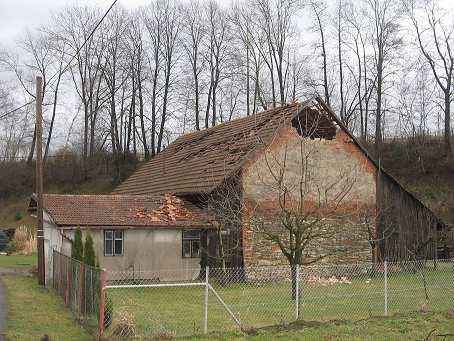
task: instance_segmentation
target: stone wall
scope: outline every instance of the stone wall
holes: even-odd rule
[[[376,193],[376,170],[374,166],[343,131],[338,129],[335,138],[331,140],[319,139],[303,139],[293,127],[286,127],[281,131],[272,145],[264,152],[258,154],[243,167],[243,195],[245,204],[249,213],[245,216],[243,224],[243,250],[245,267],[288,263],[276,243],[270,241],[265,237],[263,221],[271,222],[272,228],[279,228],[279,221],[274,220],[282,211],[279,204],[277,178],[281,171],[285,173],[283,182],[290,191],[290,196],[296,204],[299,200],[300,181],[304,172],[304,206],[309,209],[323,202],[329,203],[325,206],[329,208],[331,204],[340,203],[342,207],[334,215],[327,208],[324,224],[330,232],[330,237],[313,241],[307,251],[307,257],[313,258],[323,254],[333,254],[323,259],[323,262],[348,263],[372,260],[372,251],[368,241],[370,229],[375,229]],[[344,196],[342,200],[338,200],[340,195]],[[286,236],[281,229],[282,236]]]

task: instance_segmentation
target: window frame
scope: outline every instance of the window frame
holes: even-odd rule
[[[107,230],[103,230],[103,246],[104,256],[107,257],[114,257],[123,256],[124,254],[124,231],[122,230],[110,229],[105,229]],[[121,249],[119,253],[117,253],[116,246],[115,247],[116,241],[121,241]],[[111,248],[110,253],[107,252],[106,245],[106,241],[109,240],[111,243]],[[119,231],[121,233],[121,237],[117,237],[116,235]],[[111,237],[108,239],[106,235],[111,234]]]
[[[181,255],[182,253],[182,258],[189,259],[197,258],[201,258],[201,231],[199,230],[182,230],[182,235],[181,233],[182,239],[182,249]],[[184,251],[184,247],[185,243],[189,243],[189,256],[186,255]],[[190,236],[186,235],[185,237],[185,232],[196,232],[198,236]],[[194,254],[194,244],[198,242],[198,249],[197,254]]]

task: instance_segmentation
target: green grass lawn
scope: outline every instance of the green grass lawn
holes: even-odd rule
[[[33,254],[31,255],[0,255],[0,268],[6,268],[23,269],[25,270],[30,269],[37,266],[37,254]]]
[[[418,313],[412,313],[385,318],[373,318],[352,322],[298,323],[291,324],[285,327],[274,327],[257,330],[253,333],[256,335],[250,335],[239,332],[233,332],[220,334],[215,332],[206,336],[189,337],[188,340],[210,340],[223,341],[232,340],[236,341],[245,340],[255,341],[282,340],[340,340],[357,341],[372,340],[376,341],[429,340],[444,340],[439,334],[454,334],[454,311],[447,311],[449,312],[424,314]],[[454,339],[451,335],[445,339],[446,341]],[[430,333],[431,337],[427,338]]]
[[[165,333],[180,335],[199,334],[203,329],[204,287],[175,288],[149,288],[107,289],[107,295],[112,299],[114,308],[113,324],[108,330],[108,334],[115,330],[116,320],[125,315],[133,320],[139,335],[149,336]],[[384,288],[383,273],[371,278],[366,274],[352,279],[350,284],[321,285],[304,283],[302,287],[301,314],[305,321],[358,320],[384,315]],[[291,282],[257,285],[240,283],[224,286],[212,284],[216,290],[243,325],[257,328],[274,325],[285,325],[295,320],[295,304],[291,297]],[[419,311],[426,301],[422,273],[409,273],[390,274],[388,280],[388,311],[390,315]],[[427,306],[429,311],[447,311],[454,308],[454,271],[451,264],[442,264],[435,270],[428,270],[425,274],[427,291],[429,295]],[[209,298],[208,326],[210,331],[230,331],[238,329],[211,292]]]
[[[6,336],[7,340],[39,340],[45,334],[49,335],[52,341],[60,340],[64,341],[69,340],[80,341],[89,340],[93,340],[75,320],[70,312],[64,305],[60,298],[37,284],[37,279],[32,277],[10,276],[3,276],[2,280],[6,286],[8,306],[8,314],[6,328]]]

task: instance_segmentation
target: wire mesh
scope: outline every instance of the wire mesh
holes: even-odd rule
[[[430,311],[445,311],[454,308],[454,260],[445,260],[429,261],[419,260],[421,261],[403,262],[396,262],[388,263],[388,294],[389,310],[390,314],[411,312],[412,311],[419,311],[424,313]]]
[[[446,311],[454,308],[454,260],[438,260],[434,261],[415,261],[337,265],[248,267],[244,268],[171,269],[167,270],[108,272],[104,294],[104,337],[109,339],[122,338],[167,338],[192,335],[215,331],[220,332],[241,329],[252,329],[272,325],[286,325],[298,319],[319,321],[342,320],[357,320],[376,316],[417,311]],[[60,281],[54,288],[59,293],[68,286],[66,276],[59,276]],[[78,294],[72,291],[76,298],[70,298],[72,310]],[[73,276],[77,276],[77,271],[68,271]],[[69,274],[64,268],[62,273]]]
[[[54,250],[53,255],[52,286],[55,292],[60,296],[79,322],[91,332],[96,333],[99,323],[99,314],[101,283],[101,269],[87,265],[60,253]]]
[[[182,270],[108,272],[107,284],[105,295],[106,304],[112,308],[110,314],[105,317],[105,337],[109,338],[118,337],[154,337],[161,338],[202,333],[204,309],[204,292],[206,284],[204,274],[198,269],[186,269]]]

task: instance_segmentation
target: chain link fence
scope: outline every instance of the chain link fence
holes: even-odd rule
[[[416,311],[442,311],[454,308],[454,260],[437,260],[354,264],[350,265],[276,266],[229,269],[192,269],[160,271],[142,271],[108,272],[104,295],[107,314],[104,318],[103,335],[108,338],[167,338],[205,333],[215,331],[221,332],[238,329],[249,330],[271,325],[286,325],[298,319],[319,321],[340,320],[355,320],[378,316]]]
[[[100,315],[100,302],[103,272],[101,269],[87,265],[79,261],[53,250],[52,275],[52,287],[57,294],[63,299],[66,305],[73,313],[78,321],[94,335],[98,334]]]

